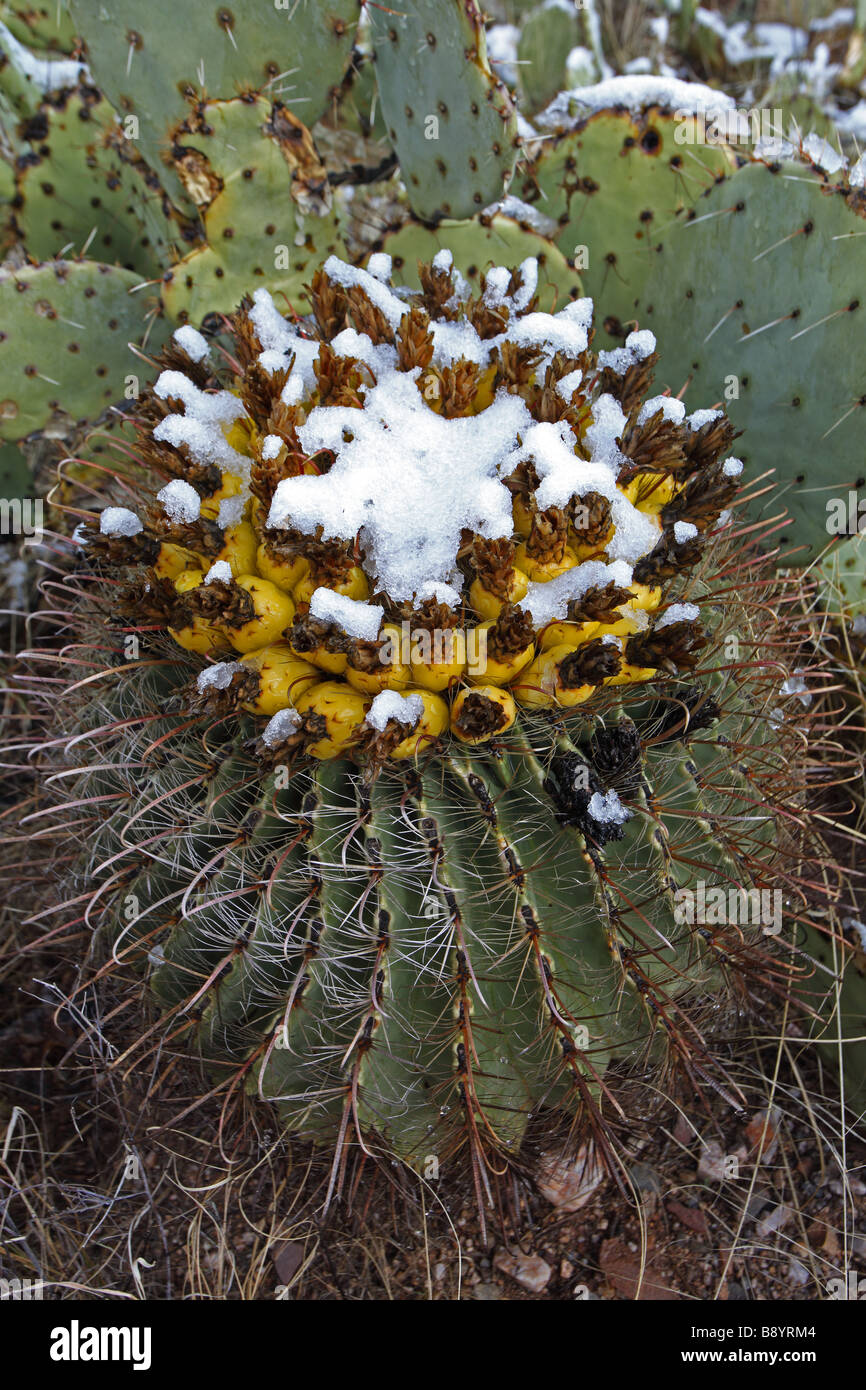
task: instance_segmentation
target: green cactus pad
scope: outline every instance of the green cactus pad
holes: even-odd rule
[[[656,262],[658,249],[678,211],[690,207],[730,166],[730,157],[722,148],[681,146],[673,138],[679,125],[670,114],[651,107],[640,116],[602,110],[586,119],[577,129],[546,142],[538,159],[515,182],[514,191],[562,228],[554,239],[565,256],[580,267],[584,258],[578,247],[586,247],[587,264],[581,271],[586,290],[598,307],[599,343],[605,346],[618,337],[618,326],[635,326],[636,306],[645,281]],[[641,328],[652,326],[641,319]]]
[[[0,498],[7,499],[22,498],[32,495],[32,481],[26,458],[20,449],[13,443],[0,444]]]
[[[141,281],[135,273],[94,262],[57,261],[36,267],[0,271],[0,395],[0,437],[18,439],[44,426],[57,410],[76,420],[92,418],[108,405],[123,399],[125,376],[141,374],[143,365],[126,346],[131,341],[141,343],[146,334],[149,347],[156,348],[161,340],[160,325],[148,322],[155,306],[146,289],[132,294]]]
[[[166,217],[158,184],[138,156],[135,143],[123,140],[114,112],[105,100],[96,100],[91,89],[70,92],[56,102],[45,102],[21,128],[28,141],[25,156],[18,161],[15,222],[31,257],[48,261],[64,252],[81,253],[86,245],[89,257],[155,277],[170,257],[170,249],[180,230]]]
[[[66,0],[45,0],[40,4],[20,3],[20,0],[8,0],[0,6],[0,19],[19,42],[38,52],[46,49],[58,53],[71,53],[74,44],[75,29]]]
[[[566,60],[570,51],[581,42],[582,30],[578,11],[554,1],[543,3],[526,15],[522,23],[518,45],[519,83],[531,111],[536,111],[547,104],[566,84]]]
[[[262,287],[283,295],[302,313],[309,307],[302,287],[322,260],[341,248],[335,212],[329,210],[320,216],[304,208],[322,206],[331,197],[323,170],[316,160],[308,132],[263,97],[208,103],[192,131],[179,133],[174,153],[195,172],[184,177],[195,179],[207,244],[193,251],[163,276],[163,301],[169,317],[199,322],[210,312],[232,312],[248,289]],[[306,146],[308,163],[294,153],[294,145]]]
[[[835,546],[820,562],[814,572],[819,585],[822,609],[847,621],[866,618],[866,534],[851,535]]]
[[[347,65],[359,13],[357,0],[340,0],[233,7],[205,4],[158,9],[143,7],[132,0],[117,0],[107,7],[101,0],[73,0],[71,8],[78,33],[85,39],[93,76],[118,112],[134,114],[139,118],[141,152],[149,164],[160,172],[171,148],[173,127],[189,114],[190,100],[232,98],[241,91],[268,89],[296,108],[309,125],[323,112]],[[168,172],[166,185],[171,196],[185,202],[183,186]]]
[[[798,547],[797,564],[812,558],[831,539],[827,506],[832,498],[844,497],[863,477],[863,405],[866,400],[866,300],[863,296],[866,224],[862,189],[850,189],[843,177],[830,180],[806,160],[773,165],[754,160],[711,189],[685,217],[667,231],[636,308],[643,327],[651,328],[665,347],[658,378],[677,392],[688,380],[687,400],[725,401],[732,421],[746,432],[741,452],[752,477],[772,469],[792,521],[783,536]],[[676,329],[688,320],[688,335]],[[730,393],[733,378],[740,396]]]
[[[418,288],[417,262],[430,260],[444,246],[452,251],[455,265],[475,289],[482,273],[492,264],[516,264],[530,256],[538,258],[540,289],[544,309],[550,310],[554,297],[558,307],[583,293],[581,280],[552,241],[508,215],[498,214],[491,219],[444,223],[434,231],[416,224],[408,224],[384,239],[382,249],[392,255],[395,269],[407,285]]]
[[[408,195],[415,213],[425,221],[469,217],[500,198],[515,164],[518,146],[516,116],[511,99],[488,65],[481,15],[475,4],[457,0],[418,0],[404,12],[372,6],[369,10],[381,104],[391,140],[397,152]]]

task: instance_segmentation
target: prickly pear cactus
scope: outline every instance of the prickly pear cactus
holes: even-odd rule
[[[746,981],[771,969],[760,924],[694,912],[696,891],[752,895],[785,885],[785,856],[774,808],[797,780],[797,758],[777,717],[782,670],[763,656],[769,610],[724,516],[739,486],[728,421],[649,394],[656,345],[646,332],[609,354],[590,351],[592,303],[584,298],[551,315],[536,307],[537,265],[490,269],[474,296],[445,251],[419,270],[419,292],[394,289],[386,256],[360,271],[332,257],[312,281],[314,320],[300,331],[261,289],[235,315],[228,373],[192,328],[178,330],[139,414],[138,462],[119,471],[116,497],[76,534],[83,568],[79,614],[88,699],[76,680],[59,714],[86,788],[64,775],[70,816],[93,813],[85,911],[117,968],[144,967],[168,1030],[205,1056],[230,1094],[242,1084],[277,1105],[287,1127],[337,1139],[335,1167],[354,1141],[416,1162],[468,1146],[482,1200],[492,1153],[516,1155],[531,1115],[558,1108],[604,1137],[604,1119],[621,1114],[610,1088],[623,1065],[656,1086],[719,1084],[706,1024]],[[116,656],[98,669],[111,631]]]
[[[504,85],[497,79],[488,65],[482,14],[474,0],[417,0],[403,12],[371,5],[369,15],[380,98],[389,134],[399,159],[410,202],[417,215],[425,221],[468,217],[500,198],[515,166],[519,145],[515,107]]]
[[[285,98],[311,124],[326,107],[346,68],[359,15],[358,0],[336,0],[237,7],[147,8],[125,0],[106,6],[99,0],[72,0],[71,11],[79,33],[86,40],[88,59],[96,82],[117,111],[138,118],[138,139],[144,160],[164,175],[168,194],[184,205],[188,191],[169,163],[176,128],[189,116],[190,105],[207,98],[231,98],[244,91],[262,92]]]
[[[0,270],[0,393],[0,436],[16,440],[41,427],[58,412],[75,421],[95,418],[103,408],[122,398],[124,378],[141,372],[141,361],[129,348],[130,340],[160,345],[159,325],[149,334],[148,315],[154,313],[137,274],[99,263],[84,261],[54,261],[42,266],[26,266],[18,270]]]
[[[634,313],[667,344],[659,369],[665,384],[677,392],[688,382],[687,399],[726,401],[733,422],[746,433],[742,454],[754,478],[769,470],[779,489],[769,509],[781,498],[792,519],[783,537],[798,549],[792,562],[809,563],[832,537],[828,511],[862,482],[862,408],[866,400],[864,365],[863,237],[866,200],[859,171],[838,168],[830,175],[806,155],[788,148],[786,159],[752,159],[711,186],[668,230],[635,303]],[[672,331],[686,314],[691,327],[688,336]]]
[[[553,240],[580,273],[596,304],[599,329],[607,346],[622,339],[636,321],[639,298],[677,214],[684,214],[731,169],[731,153],[723,146],[688,147],[676,141],[684,126],[669,109],[652,105],[640,110],[593,108],[589,96],[577,92],[587,104],[574,115],[553,107],[542,126],[548,138],[535,148],[537,155],[515,179],[513,191],[558,225]],[[600,86],[615,102],[619,78]]]
[[[272,293],[286,294],[289,302],[305,312],[309,307],[303,288],[317,263],[341,247],[326,173],[306,126],[281,104],[251,96],[204,104],[177,133],[173,163],[204,223],[204,243],[164,273],[163,297],[166,310],[173,319],[198,323],[210,312],[232,312],[249,283],[265,282]]]

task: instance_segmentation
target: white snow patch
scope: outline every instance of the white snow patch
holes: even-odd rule
[[[242,402],[229,391],[202,392],[180,371],[162,371],[155,384],[154,392],[161,399],[178,398],[184,406],[184,414],[169,414],[153,430],[154,439],[176,447],[186,445],[192,458],[199,463],[213,464],[242,478],[248,477],[249,460],[228,444],[223,426],[229,426],[246,412]]]
[[[234,674],[244,669],[241,663],[233,661],[216,663],[205,668],[198,673],[196,680],[197,690],[203,693],[209,689],[225,690],[230,686]]]
[[[707,424],[723,417],[724,413],[721,409],[702,409],[694,412],[686,417],[685,424],[691,432],[697,432]]]
[[[700,616],[700,610],[697,605],[688,603],[671,604],[664,613],[654,624],[654,631],[660,630],[674,623],[683,621],[688,622],[695,622]]]
[[[734,478],[738,477],[742,474],[744,466],[743,462],[739,458],[731,457],[724,462],[723,467],[723,475],[730,478]]]
[[[176,524],[192,524],[200,518],[201,497],[192,485],[181,479],[173,479],[158,492],[157,496],[170,520]]]
[[[281,437],[273,434],[267,434],[263,440],[261,452],[262,460],[266,461],[270,461],[276,458],[285,444]]]
[[[243,520],[247,499],[243,492],[220,500],[217,519],[218,525],[224,529],[237,525]]]
[[[143,523],[134,511],[126,508],[115,506],[109,506],[103,510],[100,516],[100,534],[111,536],[131,537],[140,533],[143,529]]]
[[[802,668],[795,668],[791,675],[787,677],[779,689],[779,693],[784,696],[796,696],[804,707],[808,707],[813,698],[803,677],[804,674]]]
[[[312,366],[318,358],[319,342],[301,337],[297,330],[278,310],[270,293],[262,287],[253,293],[253,304],[249,316],[263,349],[258,358],[259,363],[271,374],[286,367],[291,354],[295,354],[291,377],[300,376],[307,393],[315,387],[315,373]]]
[[[87,64],[77,59],[42,58],[34,54],[24,45],[19,42],[5,24],[0,21],[0,49],[6,53],[13,68],[31,81],[40,92],[47,93],[77,86],[82,81],[92,86],[93,80]]]
[[[535,120],[540,129],[568,130],[578,124],[591,112],[618,106],[636,112],[653,105],[673,109],[682,114],[712,114],[733,109],[735,104],[733,98],[704,84],[688,82],[676,78],[653,75],[613,76],[591,86],[561,92]]]
[[[682,401],[670,396],[660,395],[646,399],[639,413],[637,422],[640,426],[649,420],[661,409],[664,419],[675,424],[681,424],[685,417],[685,406]]]
[[[583,377],[583,371],[577,368],[576,370],[568,373],[557,381],[556,386],[557,394],[565,401],[570,403],[574,394],[580,387]]]
[[[360,640],[373,641],[377,638],[384,614],[382,607],[351,598],[321,586],[311,595],[309,611],[312,617],[320,621],[334,624],[350,636]]]
[[[587,809],[589,815],[597,824],[610,824],[621,825],[631,818],[632,812],[623,805],[616,791],[612,789],[603,794],[599,792],[595,792],[590,799]]]
[[[173,331],[173,340],[186,354],[189,359],[195,363],[201,362],[209,357],[210,349],[207,341],[204,336],[190,325],[184,325]]]
[[[216,581],[221,581],[230,584],[233,580],[232,570],[228,562],[220,560],[213,563],[207,573],[204,579],[204,584],[209,584]]]
[[[511,495],[497,476],[497,467],[511,450],[516,434],[533,422],[522,399],[503,392],[477,417],[446,419],[432,412],[417,392],[416,372],[389,372],[367,391],[364,410],[339,407],[316,407],[297,432],[303,448],[311,454],[322,448],[334,451],[335,461],[327,474],[284,479],[277,486],[267,522],[269,527],[293,526],[309,534],[321,525],[324,538],[359,539],[377,586],[397,601],[413,599],[425,583],[453,583],[462,527],[492,538],[512,535]]]
[[[621,560],[610,564],[589,559],[547,582],[530,582],[526,595],[517,606],[530,614],[535,624],[540,627],[553,621],[566,619],[569,601],[581,598],[588,589],[613,583],[618,587],[626,588],[632,581],[632,566]]]
[[[394,691],[386,690],[379,693],[374,699],[365,719],[366,723],[380,732],[384,731],[388,722],[393,719],[411,730],[415,728],[424,715],[424,703],[421,696],[414,694],[405,697]]]
[[[261,739],[266,746],[271,748],[279,746],[294,734],[301,725],[301,717],[295,709],[286,708],[278,711],[273,715],[262,732]]]
[[[603,350],[598,353],[598,364],[600,368],[607,368],[622,376],[628,368],[650,356],[656,350],[656,337],[650,330],[637,330],[628,335],[623,347],[610,350]]]
[[[673,528],[675,541],[681,545],[694,538],[698,535],[698,528],[695,524],[684,521],[676,521]]]

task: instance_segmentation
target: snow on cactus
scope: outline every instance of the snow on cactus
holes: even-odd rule
[[[648,1095],[684,1082],[698,1088],[720,1073],[704,1023],[747,981],[784,971],[759,923],[684,923],[675,894],[695,883],[776,887],[789,873],[775,811],[799,776],[800,741],[777,719],[789,637],[772,636],[770,664],[743,655],[771,639],[772,596],[758,560],[721,514],[734,506],[741,479],[727,463],[733,432],[721,410],[692,414],[651,390],[656,341],[644,330],[619,353],[592,352],[592,303],[578,298],[551,314],[538,303],[535,263],[490,268],[474,296],[444,251],[420,270],[419,292],[393,286],[387,256],[363,271],[331,258],[311,280],[312,317],[292,323],[261,290],[234,315],[230,371],[182,335],[163,352],[159,377],[138,408],[139,453],[118,490],[142,526],[90,524],[80,614],[89,704],[71,690],[78,761],[83,728],[113,729],[105,701],[116,709],[116,767],[98,742],[100,779],[123,788],[95,832],[94,908],[118,963],[160,958],[149,985],[167,1020],[179,1018],[210,1063],[276,1103],[287,1128],[336,1137],[334,1184],[354,1142],[415,1162],[467,1150],[482,1207],[503,1154],[517,1154],[532,1114],[556,1109],[609,1143],[610,1087],[623,1069],[648,1077]],[[92,656],[116,624],[139,635],[144,655],[94,708]],[[102,860],[142,906],[132,923],[102,880]]]

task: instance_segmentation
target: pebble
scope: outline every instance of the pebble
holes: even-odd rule
[[[532,1293],[541,1293],[547,1285],[552,1275],[552,1267],[538,1255],[526,1254],[518,1250],[513,1253],[503,1250],[497,1253],[494,1261],[495,1267],[512,1278]]]

